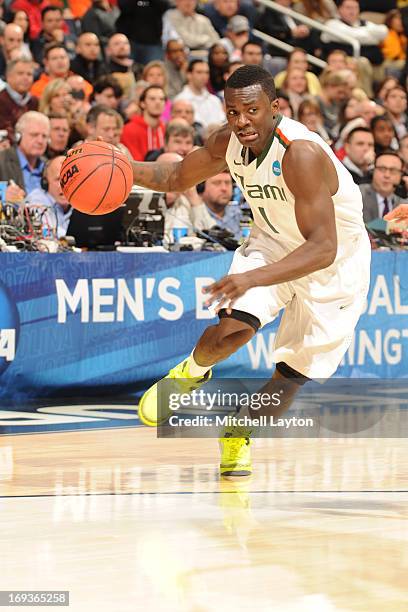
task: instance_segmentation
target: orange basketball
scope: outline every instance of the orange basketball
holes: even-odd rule
[[[64,195],[74,208],[86,214],[97,215],[109,213],[116,209],[128,198],[133,182],[133,175],[132,166],[127,157],[116,149],[113,145],[100,141],[85,142],[69,151],[61,169],[60,182]]]

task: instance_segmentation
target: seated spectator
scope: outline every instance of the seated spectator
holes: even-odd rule
[[[164,147],[162,149],[150,151],[146,156],[145,161],[156,161],[161,154],[165,152],[172,153],[177,153],[182,159],[194,149],[194,137],[195,133],[193,127],[184,120],[182,119],[177,119],[169,122],[166,127]]]
[[[242,63],[245,65],[257,65],[262,66],[264,60],[263,49],[261,44],[253,41],[249,41],[243,45],[242,50]]]
[[[385,24],[388,28],[388,33],[386,37],[382,42],[381,47],[384,59],[384,66],[388,75],[392,75],[399,79],[404,68],[406,59],[407,42],[407,38],[404,33],[404,29],[400,12],[397,8],[388,13],[385,20]]]
[[[308,86],[305,73],[302,69],[296,68],[290,68],[287,72],[285,79],[282,85],[282,90],[288,97],[294,113],[294,118],[298,119],[298,109],[300,105],[310,93],[308,90]]]
[[[357,116],[362,118],[365,122],[368,127],[374,117],[382,115],[384,111],[382,107],[374,102],[374,101],[367,98],[362,100],[357,104],[356,109]]]
[[[235,16],[230,18],[225,29],[224,36],[219,42],[224,45],[228,53],[230,62],[238,61],[242,61],[242,48],[249,40],[250,28],[248,19],[244,16],[240,15]]]
[[[75,73],[81,76],[90,83],[92,84],[101,76],[106,75],[106,67],[100,58],[101,50],[99,41],[96,35],[91,32],[84,32],[77,38],[76,51],[76,55],[71,64],[71,70]]]
[[[197,0],[175,0],[176,8],[168,10],[163,17],[163,43],[166,44],[168,40],[176,38],[181,38],[188,47],[193,56],[197,56],[196,52],[201,52],[199,57],[204,57],[202,52],[208,50],[213,44],[219,40],[219,36],[210,21],[207,17],[196,12]]]
[[[308,70],[308,65],[307,56],[304,50],[299,48],[294,48],[289,55],[287,69],[281,72],[274,77],[275,85],[278,89],[282,88],[283,83],[286,78],[288,71],[293,68],[301,69],[305,73],[305,77],[307,81],[308,91],[310,95],[317,96],[321,94],[321,85],[316,75]]]
[[[0,77],[5,76],[6,66],[7,64],[12,58],[13,51],[19,50],[21,56],[24,56],[24,34],[22,29],[17,24],[7,24],[0,39],[1,46],[0,49]],[[31,59],[31,55],[27,55],[27,59]]]
[[[408,175],[408,134],[407,134],[403,137],[402,137],[399,143],[399,148],[398,153],[403,160],[404,164],[404,175]]]
[[[52,236],[59,239],[66,235],[72,213],[72,209],[68,201],[63,194],[60,182],[60,173],[62,165],[65,160],[65,156],[57,156],[47,162],[43,171],[43,176],[42,185],[32,191],[27,198],[27,204],[34,206],[43,206],[45,209],[41,217],[43,231],[48,236]]]
[[[384,107],[392,121],[398,138],[402,138],[407,132],[407,116],[406,112],[407,108],[407,93],[400,85],[391,89],[389,89],[385,95],[384,102]]]
[[[23,34],[23,43],[21,49],[23,55],[29,57],[27,58],[32,58],[32,55],[29,43],[29,21],[27,13],[25,11],[19,10],[12,14],[12,18],[10,22],[22,28]]]
[[[135,64],[131,56],[131,48],[129,39],[123,34],[118,33],[112,35],[109,39],[105,51],[105,55],[107,63],[106,68],[108,72],[118,81],[122,88],[126,98],[130,98],[136,83],[135,70],[137,74],[140,72],[138,65]]]
[[[390,149],[394,150],[398,150],[398,140],[392,119],[386,114],[373,118],[370,124],[370,128],[374,137],[375,153],[378,155],[383,152]]]
[[[209,93],[207,87],[209,79],[209,68],[207,62],[200,60],[192,60],[189,65],[187,75],[188,83],[174,100],[188,100],[194,106],[195,120],[205,127],[211,123],[221,123],[225,122],[226,118],[222,103],[217,97]]]
[[[241,2],[238,0],[213,0],[213,2],[206,3],[204,7],[204,13],[209,19],[217,32],[221,37],[226,35],[230,22],[236,17],[244,17],[248,24],[248,28],[254,24],[257,14],[256,8],[252,6],[252,3],[246,2]]]
[[[398,79],[393,76],[386,76],[383,80],[376,84],[374,89],[375,97],[375,101],[379,104],[383,105],[386,93],[391,89],[399,85]]]
[[[17,144],[0,152],[0,181],[14,181],[15,185],[9,184],[6,194],[8,201],[19,201],[36,188],[40,187],[41,177],[44,165],[43,157],[47,147],[50,131],[49,119],[44,115],[36,111],[29,111],[20,117],[15,126],[16,132],[15,140]]]
[[[100,77],[95,83],[93,91],[90,98],[90,102],[98,105],[101,104],[108,106],[118,111],[123,94],[122,88],[114,77],[110,75]]]
[[[174,101],[172,105],[171,114],[171,120],[178,119],[183,119],[193,128],[194,132],[194,146],[203,146],[202,130],[202,126],[195,121],[195,114],[193,105],[188,101],[183,99],[179,99]]]
[[[311,131],[316,133],[326,142],[330,144],[331,143],[331,139],[324,127],[323,117],[318,103],[312,98],[307,98],[301,102],[298,108],[297,119]]]
[[[116,23],[116,30],[120,33],[125,34],[131,42],[133,58],[138,62],[144,65],[150,61],[163,58],[163,49],[161,44],[162,32],[162,17],[165,12],[170,6],[169,0],[143,0],[143,2],[138,2],[134,0],[119,0],[120,15]]]
[[[21,58],[9,62],[6,69],[6,86],[0,93],[0,129],[6,129],[8,133],[8,139],[12,144],[14,133],[14,127],[19,118],[25,113],[30,110],[37,110],[38,106],[38,100],[29,93],[33,82],[33,76],[34,70],[32,62],[29,59]]]
[[[39,107],[39,111],[47,116],[52,113],[65,114],[70,113],[73,100],[72,95],[72,90],[69,84],[63,79],[55,79],[46,86],[40,99]]]
[[[196,187],[193,187],[182,193],[168,192],[164,194],[167,210],[165,214],[165,226],[164,230],[165,238],[165,242],[170,243],[176,242],[175,241],[171,231],[176,228],[187,228],[189,234],[193,234],[194,224],[194,212],[197,207],[202,208],[202,201],[197,192]],[[178,162],[182,160],[181,156],[174,152],[165,152],[158,157],[157,161],[162,162]]]
[[[114,109],[102,104],[100,104],[91,108],[87,115],[86,121],[87,127],[87,140],[96,140],[100,139],[116,146],[120,141],[124,124],[123,119],[119,113]]]
[[[294,118],[294,112],[292,107],[290,103],[289,97],[281,90],[277,90],[277,98],[279,101],[279,111],[282,115],[292,119]]]
[[[160,87],[152,85],[144,90],[139,99],[139,105],[141,110],[141,114],[133,115],[130,120],[123,129],[121,141],[129,150],[133,158],[137,161],[143,161],[148,151],[155,149],[160,149],[164,144],[164,137],[165,127],[161,120],[161,116],[163,112],[166,100],[164,90]]]
[[[377,218],[382,218],[397,206],[401,202],[401,198],[394,193],[401,180],[403,172],[403,161],[398,154],[392,151],[386,151],[376,156],[372,179],[370,184],[359,185],[363,199],[363,217],[365,224]]]
[[[302,0],[295,3],[293,7],[294,10],[314,20],[324,23],[331,19],[338,18],[338,12],[335,2],[332,0]]]
[[[210,75],[208,87],[208,90],[212,93],[223,99],[226,79],[225,76],[228,72],[229,66],[228,53],[224,46],[220,43],[216,43],[209,49],[208,60]]]
[[[118,8],[115,6],[111,6],[108,0],[92,0],[92,5],[84,15],[81,20],[81,26],[82,32],[93,32],[98,38],[101,44],[101,45],[103,51],[109,39],[116,31],[116,21],[120,14]]]
[[[314,36],[311,36],[311,31],[309,27],[284,14],[278,12],[273,9],[268,7],[260,12],[255,27],[263,32],[288,44],[294,47],[301,47],[310,53],[314,54],[316,40]],[[285,52],[271,45],[269,45],[268,52],[273,56],[286,56]],[[276,0],[276,2],[284,7],[288,7],[292,4],[291,0]]]
[[[144,67],[142,74],[142,79],[150,85],[156,85],[162,88],[166,96],[166,102],[162,117],[162,121],[166,123],[170,119],[171,105],[171,100],[167,99],[168,89],[168,82],[166,70],[163,62],[159,60],[153,60]]]
[[[371,183],[373,165],[375,156],[374,147],[374,138],[369,128],[361,127],[355,127],[348,135],[345,142],[345,151],[346,155],[342,161],[343,165],[349,170],[356,184],[364,184]]]
[[[168,93],[170,100],[173,100],[176,95],[180,93],[187,81],[187,71],[188,65],[187,54],[184,42],[180,39],[169,39],[166,45],[166,52],[164,64],[168,79]]]
[[[334,71],[327,69],[323,71],[320,79],[322,90],[321,95],[317,97],[324,119],[324,125],[330,136],[334,136],[334,129],[338,122],[338,117],[341,105],[345,101],[349,98],[349,84],[347,79],[348,75],[348,71]]]
[[[30,40],[35,40],[40,34],[42,27],[41,11],[49,4],[49,0],[12,0],[10,7],[11,11],[15,12],[21,10],[27,14],[29,19],[29,34]]]
[[[339,0],[338,5],[339,18],[329,19],[325,24],[332,29],[332,32],[322,32],[321,39],[324,44],[326,54],[330,49],[343,49],[349,56],[353,56],[353,50],[350,44],[345,44],[337,35],[337,33],[346,35],[357,40],[361,43],[361,56],[367,58],[372,65],[377,66],[381,65],[384,58],[379,45],[386,37],[389,29],[384,25],[371,22],[366,22],[360,19],[360,10],[358,0]]]
[[[44,57],[43,62],[45,71],[41,75],[37,81],[35,81],[31,89],[31,94],[39,98],[40,98],[46,86],[53,80],[57,78],[66,79],[75,73],[70,70],[70,60],[67,52],[62,44],[58,43],[49,43],[44,50]],[[85,82],[87,97],[92,93],[92,85],[86,81]]]
[[[31,48],[33,53],[34,59],[38,64],[42,65],[44,48],[46,44],[54,42],[62,44],[71,58],[75,56],[75,44],[71,37],[67,36],[64,30],[64,26],[63,13],[62,9],[56,6],[45,6],[41,12],[41,22],[42,28],[39,36],[34,39],[31,44]]]
[[[343,70],[348,68],[347,60],[348,58],[347,53],[343,50],[335,48],[327,53],[326,59],[327,65],[326,69],[331,69],[332,71],[336,71]]]
[[[233,234],[235,239],[239,240],[241,236],[240,222],[242,217],[241,208],[232,201],[233,188],[233,184],[230,172],[224,171],[206,180],[204,190],[201,196],[204,203],[200,206],[195,207],[193,217],[195,227],[200,230],[207,230],[216,226],[229,231]]]
[[[49,117],[50,125],[50,137],[45,156],[48,160],[62,155],[66,155],[68,149],[68,145],[70,133],[70,123],[67,115],[55,113],[50,113]]]

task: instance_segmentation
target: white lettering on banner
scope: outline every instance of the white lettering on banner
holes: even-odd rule
[[[13,361],[15,357],[15,338],[16,334],[15,329],[0,329],[0,358],[5,358],[6,361]]]
[[[195,285],[196,307],[196,319],[200,320],[205,319],[209,319],[217,317],[204,305],[209,296],[201,291],[203,288],[215,282],[215,279],[211,277],[200,277],[195,279]]]
[[[262,361],[265,365],[266,368],[271,369],[274,363],[273,355],[274,351],[275,333],[269,333],[268,346],[266,346],[265,337],[260,334],[256,335],[253,339],[248,342],[246,346],[247,347],[253,371],[259,369]]]
[[[388,314],[393,314],[393,310],[392,303],[386,280],[384,276],[380,274],[376,278],[372,293],[371,299],[368,312],[369,315],[374,315],[379,307],[385,307]]]
[[[378,365],[385,363],[389,365],[395,365],[401,363],[403,356],[403,340],[408,338],[408,329],[391,329],[387,330],[377,329],[370,332],[371,338],[367,330],[360,330],[354,335],[353,340],[345,356],[342,361],[341,365],[364,365],[369,360]]]
[[[92,283],[93,305],[93,322],[114,322],[115,318],[115,314],[113,311],[109,312],[104,312],[100,309],[104,306],[113,306],[113,295],[102,295],[102,290],[110,290],[114,289],[115,285],[114,279],[93,279]]]
[[[400,285],[400,278],[398,275],[394,275],[393,278],[394,287],[395,305],[395,314],[400,314],[407,315],[408,313],[408,304],[401,304]]]
[[[89,322],[89,304],[88,279],[79,279],[77,282],[72,294],[63,279],[56,279],[56,286],[58,305],[58,323],[66,323],[67,317],[67,304],[73,314],[77,309],[80,303],[81,306],[81,322],[85,323]]]
[[[123,322],[124,320],[125,303],[135,319],[140,321],[144,321],[144,313],[143,290],[142,279],[134,279],[134,289],[133,296],[130,292],[125,279],[118,279],[118,293],[117,316],[117,321]],[[148,282],[151,279],[147,279]]]
[[[139,278],[133,279],[133,293],[125,279],[79,279],[72,290],[68,287],[63,279],[55,279],[58,304],[58,323],[67,323],[67,311],[74,313],[81,308],[81,323],[96,323],[123,322],[125,315],[125,307],[136,320],[143,321],[145,317],[145,300],[153,297],[154,290],[156,290],[159,298],[171,308],[161,306],[158,312],[158,316],[164,319],[172,321],[180,319],[184,312],[184,305],[182,299],[169,289],[179,290],[181,284],[178,278],[172,277],[165,277],[156,284],[156,279],[152,278],[143,279]],[[90,312],[91,296],[92,296],[92,313]],[[107,295],[106,291],[111,291]]]
[[[173,277],[168,277],[160,281],[158,293],[161,299],[168,304],[174,306],[174,310],[169,310],[161,307],[158,313],[160,317],[167,320],[174,321],[180,318],[184,311],[184,306],[180,297],[168,291],[169,288],[179,289],[180,285],[180,281]]]

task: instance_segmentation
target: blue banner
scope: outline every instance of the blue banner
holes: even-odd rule
[[[117,395],[141,392],[152,381],[162,376],[191,351],[206,326],[216,322],[204,305],[203,287],[227,272],[233,254],[189,253],[145,254],[98,253],[49,255],[26,253],[1,255],[0,283],[0,397],[5,400],[53,397],[82,397],[86,395]],[[337,372],[337,376],[390,378],[407,376],[408,367],[408,256],[402,253],[373,253],[371,286],[365,314],[361,317],[351,346]],[[273,344],[278,322],[274,322],[261,331],[244,347],[216,368],[216,375],[224,377],[268,377],[273,371]]]

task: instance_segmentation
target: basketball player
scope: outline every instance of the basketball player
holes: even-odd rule
[[[288,407],[299,387],[310,379],[325,379],[334,373],[350,343],[354,329],[363,310],[369,283],[370,246],[363,222],[361,195],[350,174],[320,137],[301,124],[280,115],[273,78],[262,67],[246,65],[234,72],[226,83],[225,100],[228,123],[210,137],[205,147],[193,152],[177,163],[134,163],[134,182],[156,190],[181,192],[228,167],[252,209],[254,221],[250,236],[236,251],[228,275],[207,288],[209,305],[218,313],[219,323],[207,328],[189,357],[169,372],[168,378],[179,379],[180,386],[191,391],[210,378],[213,365],[228,357],[251,339],[259,328],[270,322],[284,309],[275,344],[276,369],[270,382],[262,391],[272,393],[283,386],[285,391],[281,404],[273,413],[267,409],[248,412],[255,417],[266,414],[278,416]],[[233,432],[226,432],[221,440],[221,474],[231,476],[248,475],[251,471],[249,428],[237,437]],[[143,395],[139,405],[139,417],[147,425],[157,425],[157,383]]]

